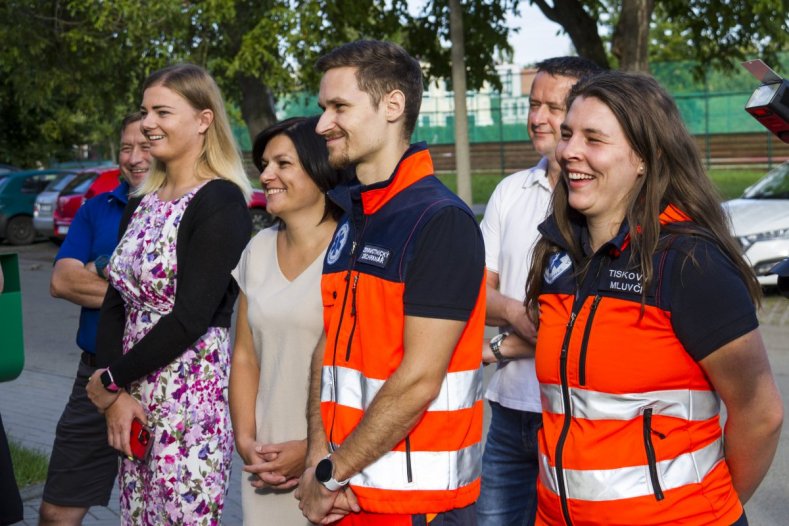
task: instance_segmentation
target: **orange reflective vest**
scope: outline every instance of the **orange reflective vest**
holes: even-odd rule
[[[423,145],[411,146],[388,182],[364,187],[341,187],[332,192],[331,197],[346,210],[327,252],[322,283],[325,328],[327,340],[322,373],[321,409],[326,435],[332,448],[338,448],[359,423],[378,391],[402,361],[405,316],[403,302],[404,284],[419,232],[440,209],[450,206],[472,212],[433,176],[432,159]],[[436,513],[466,506],[476,501],[479,491],[483,407],[482,397],[481,348],[484,325],[484,275],[481,283],[468,285],[480,288],[479,297],[453,354],[439,394],[413,429],[395,448],[351,478],[350,485],[364,511],[391,514]]]
[[[537,525],[657,525],[680,524],[731,526],[743,513],[724,458],[719,399],[699,364],[687,353],[671,326],[671,312],[660,308],[661,275],[670,275],[667,266],[684,263],[684,254],[670,247],[658,250],[653,261],[656,277],[648,292],[642,316],[640,273],[629,264],[628,235],[624,232],[594,255],[581,283],[577,283],[573,265],[567,252],[555,253],[545,271],[539,303],[540,319],[536,356],[537,375],[541,385],[543,427],[539,434],[540,462]],[[661,216],[661,223],[689,220],[671,205]],[[562,247],[561,238],[548,220],[541,228],[544,235]]]

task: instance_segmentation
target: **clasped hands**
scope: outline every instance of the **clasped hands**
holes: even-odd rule
[[[300,477],[304,471],[307,448],[307,439],[290,441],[280,443],[262,444],[250,439],[239,444],[238,451],[245,463],[243,470],[252,474],[251,485],[257,489],[270,488],[282,490],[290,489],[298,485]]]
[[[315,466],[305,469],[295,493],[295,498],[299,500],[299,507],[306,518],[313,523],[327,525],[339,520],[350,513],[359,513],[361,509],[351,488],[347,486],[337,491],[330,491],[319,482],[315,476]]]

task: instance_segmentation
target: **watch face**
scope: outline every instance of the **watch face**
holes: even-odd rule
[[[316,479],[320,482],[324,483],[329,481],[332,477],[333,468],[333,464],[329,458],[325,458],[317,464],[315,472]]]

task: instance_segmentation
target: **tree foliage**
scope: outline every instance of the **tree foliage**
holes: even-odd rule
[[[477,90],[487,83],[499,89],[502,87],[494,66],[497,62],[496,51],[505,62],[512,57],[512,49],[508,41],[508,29],[505,22],[506,14],[517,9],[518,0],[468,0],[462,1],[467,88],[471,90]],[[448,22],[450,17],[449,0],[429,0],[417,16],[408,21],[404,28],[405,37],[404,46],[426,65],[426,73],[432,78],[451,79],[450,27]]]
[[[317,88],[318,75],[312,66],[319,55],[339,44],[360,38],[389,39],[400,43],[410,52],[429,64],[428,74],[449,78],[447,0],[431,0],[421,15],[411,16],[406,0],[386,2],[362,0],[160,0],[154,4],[128,0],[6,0],[0,3],[0,37],[5,44],[0,50],[0,107],[4,111],[0,131],[0,160],[30,165],[69,157],[77,144],[103,145],[98,155],[113,156],[120,119],[139,104],[141,83],[150,72],[171,63],[188,61],[204,66],[214,75],[231,107],[246,123],[251,136],[275,120],[275,99],[281,95]],[[485,79],[496,83],[494,53],[509,50],[503,23],[506,8],[516,1],[466,0],[469,86],[478,88]]]
[[[697,78],[702,78],[709,67],[731,71],[741,60],[762,56],[768,63],[777,63],[777,53],[786,49],[789,44],[789,21],[785,0],[530,0],[533,5],[538,6],[545,16],[561,25],[571,39],[578,53],[603,66],[627,69],[643,69],[635,60],[625,56],[626,52],[641,47],[644,39],[648,39],[648,57],[651,62],[667,60],[692,60],[697,64],[694,71]],[[626,17],[627,8],[642,7],[649,13],[649,31],[633,27],[634,19]]]
[[[789,19],[786,0],[658,0],[658,14],[667,26],[672,27],[669,35],[651,34],[653,54],[658,55],[666,37],[671,37],[675,33],[679,35],[676,53],[683,59],[696,61],[698,65],[696,72],[698,77],[703,77],[705,68],[710,67],[717,70],[730,71],[742,61],[759,57],[772,64],[778,63],[778,53],[789,48]]]

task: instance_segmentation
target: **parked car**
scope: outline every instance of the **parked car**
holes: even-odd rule
[[[57,200],[62,190],[72,181],[77,177],[78,172],[64,172],[49,184],[36,198],[33,211],[33,224],[37,233],[51,239],[54,235],[54,228],[53,215]]]
[[[778,276],[768,274],[773,266],[783,259],[789,257],[789,160],[766,174],[756,183],[745,190],[742,197],[728,201],[723,205],[731,219],[733,233],[741,245],[744,255],[753,268],[761,284],[767,286],[776,286]]]
[[[31,243],[35,238],[36,232],[33,226],[33,209],[36,196],[53,180],[63,171],[49,169],[47,170],[13,171],[0,175],[0,237],[14,245],[22,245]]]
[[[83,172],[64,187],[59,196],[53,214],[54,236],[56,240],[62,241],[67,234],[71,223],[79,208],[86,200],[100,193],[113,190],[118,184],[119,170],[115,168],[101,172]],[[249,203],[249,208],[254,230],[256,232],[271,225],[276,219],[266,211],[266,199],[264,191],[255,189]]]
[[[275,217],[268,213],[266,209],[267,202],[265,194],[262,190],[254,189],[249,205],[250,214],[252,219],[253,233],[266,228],[274,223]]]
[[[66,170],[79,171],[94,170],[112,167],[116,165],[116,161],[106,160],[79,160],[75,161],[66,161],[52,164],[51,168],[63,169]]]
[[[86,200],[99,194],[113,190],[120,183],[120,170],[116,167],[112,167],[81,172],[63,188],[58,197],[53,213],[53,219],[54,237],[58,240],[65,239],[71,223],[79,208]]]
[[[16,166],[4,163],[0,163],[0,175],[2,175],[6,174],[10,172],[19,171],[20,169]]]

